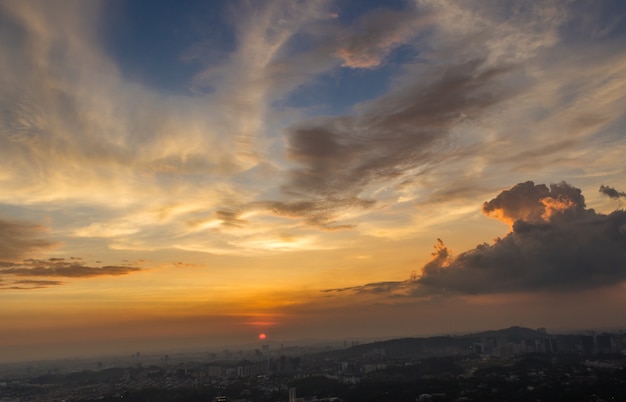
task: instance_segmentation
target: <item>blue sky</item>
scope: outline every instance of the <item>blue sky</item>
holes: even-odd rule
[[[220,8],[207,2],[199,1],[166,2],[142,1],[131,2],[125,1],[105,2],[101,24],[102,44],[125,75],[131,80],[136,80],[156,89],[169,93],[188,94],[195,75],[210,63],[218,60],[234,50],[236,43],[232,26],[226,22],[231,17],[223,2]],[[193,57],[195,49],[205,52],[197,58]]]

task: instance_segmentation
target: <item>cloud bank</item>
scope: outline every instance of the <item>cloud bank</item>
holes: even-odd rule
[[[432,261],[422,266],[421,275],[405,281],[375,283],[329,291],[350,291],[360,293],[379,293],[398,296],[423,296],[448,293],[459,294],[486,294],[520,292],[556,291],[561,292],[612,286],[626,280],[626,211],[617,210],[609,214],[601,214],[587,208],[581,190],[564,182],[548,186],[527,181],[504,191],[483,205],[483,213],[512,225],[512,231],[490,245],[486,243],[454,256],[440,239],[436,245]]]
[[[89,266],[79,258],[73,257],[69,259],[61,258],[50,258],[45,260],[37,259],[29,259],[19,262],[0,262],[0,278],[10,279],[10,281],[0,281],[0,289],[16,289],[21,290],[47,288],[53,286],[63,285],[67,282],[56,280],[44,279],[47,278],[92,278],[106,276],[120,276],[142,271],[137,267],[124,265],[122,266],[111,265],[101,266]],[[43,278],[41,279],[18,279],[20,278]]]
[[[614,285],[626,279],[626,211],[619,210],[607,215],[597,213],[592,209],[587,209],[581,190],[564,182],[547,186],[528,181],[505,191],[483,205],[483,212],[513,225],[511,232],[491,245],[483,244],[452,259],[437,260],[425,266],[417,283],[433,288],[469,293],[490,293],[520,291],[560,290],[573,290]]]
[[[140,271],[140,268],[127,266],[117,266],[111,265],[99,267],[93,267],[85,265],[82,261],[76,259],[68,261],[64,259],[56,259],[40,260],[30,259],[19,263],[0,263],[0,274],[22,277],[56,277],[79,278],[89,278],[99,276],[118,276]]]

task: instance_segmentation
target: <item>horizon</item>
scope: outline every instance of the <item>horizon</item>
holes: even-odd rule
[[[260,333],[267,339],[381,338],[520,326],[532,328],[626,328],[626,164],[626,3],[603,0],[591,2],[505,2],[437,0],[203,1],[98,0],[90,1],[0,0],[0,331],[0,357],[75,355],[89,350],[105,351],[257,341]]]
[[[324,348],[324,350],[335,350],[367,345],[396,340],[411,339],[423,339],[443,337],[463,337],[475,335],[487,332],[500,332],[515,329],[538,331],[546,330],[545,336],[580,335],[592,332],[596,334],[607,333],[622,333],[624,328],[579,328],[551,330],[547,328],[533,328],[514,325],[508,327],[484,329],[476,331],[464,331],[441,333],[405,335],[386,337],[362,337],[330,338],[326,339],[322,338],[285,339],[257,340],[257,342],[210,345],[203,346],[198,344],[183,346],[180,342],[175,346],[158,346],[142,350],[141,348],[113,349],[103,355],[93,348],[91,353],[60,355],[52,355],[35,359],[27,357],[23,357],[16,360],[5,359],[6,355],[0,358],[0,365],[7,365],[33,363],[72,361],[89,361],[101,359],[112,359],[133,357],[138,353],[144,357],[154,357],[166,355],[192,355],[216,353],[227,351],[236,352],[250,352],[268,344],[271,353],[278,351],[287,351],[294,348]],[[334,348],[328,349],[333,344]],[[278,345],[280,349],[275,349]]]

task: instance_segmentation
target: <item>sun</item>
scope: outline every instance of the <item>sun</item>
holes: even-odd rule
[[[259,339],[261,340],[265,340],[267,336],[266,335],[265,333],[260,333],[258,336]]]

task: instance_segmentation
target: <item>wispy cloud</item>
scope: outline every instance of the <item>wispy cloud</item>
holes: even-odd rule
[[[288,173],[287,183],[281,189],[289,197],[301,200],[298,205],[312,204],[316,206],[315,217],[332,216],[341,223],[342,210],[335,200],[366,199],[372,206],[383,190],[400,195],[405,185],[433,169],[438,169],[457,156],[457,147],[453,141],[453,130],[464,121],[478,120],[495,105],[511,96],[511,92],[499,85],[500,80],[512,71],[510,66],[490,68],[477,59],[469,62],[435,71],[424,70],[420,79],[388,95],[364,105],[357,113],[331,118],[320,118],[290,128],[288,139],[288,157],[298,165]],[[319,219],[315,218],[307,221],[319,227]],[[326,212],[319,209],[325,205],[329,208]]]
[[[390,52],[400,45],[411,43],[413,38],[433,20],[425,13],[419,13],[414,9],[399,11],[379,9],[363,16],[339,36],[338,47],[335,54],[343,60],[343,66],[353,68],[375,68],[381,65]]]
[[[53,6],[45,2],[2,2],[1,52],[0,139],[0,201],[9,205],[45,205],[55,217],[61,209],[70,222],[54,221],[68,244],[89,238],[100,241],[113,250],[153,251],[173,248],[223,254],[257,252],[281,243],[281,250],[337,248],[329,232],[350,231],[356,236],[384,233],[410,234],[433,223],[457,217],[458,205],[482,202],[484,193],[533,175],[541,179],[599,174],[593,164],[579,162],[599,159],[617,167],[620,154],[619,135],[607,129],[623,115],[626,60],[614,29],[599,31],[581,41],[567,41],[570,30],[579,29],[572,4],[549,1],[536,4],[471,1],[416,1],[397,11],[381,7],[359,14],[349,23],[333,14],[339,6],[331,2],[274,0],[261,3],[235,2],[226,6],[234,38],[233,48],[217,57],[202,57],[203,45],[179,56],[200,64],[197,75],[189,78],[195,88],[184,96],[161,92],[124,75],[96,32],[103,10],[98,2],[68,2]],[[310,110],[289,104],[289,96],[296,89],[349,76],[379,71],[390,76],[380,95],[354,102],[352,108],[324,117],[307,117]],[[402,46],[412,55],[388,71],[386,64]],[[613,144],[612,154],[590,145],[597,137]],[[91,207],[89,215],[77,217],[67,205]],[[585,26],[602,26],[589,12]]]
[[[0,219],[0,260],[15,260],[31,254],[41,252],[54,247],[56,243],[41,236],[48,230],[43,226],[21,221],[11,221]]]
[[[325,2],[304,2],[272,1],[259,5],[243,2],[231,5],[237,45],[233,52],[202,71],[194,80],[199,92],[187,97],[161,93],[124,77],[103,47],[96,31],[101,11],[97,3],[68,2],[53,8],[44,2],[2,3],[0,7],[6,24],[2,24],[0,48],[6,56],[0,63],[4,88],[0,100],[0,136],[2,188],[1,202],[19,205],[38,202],[50,205],[65,203],[88,205],[99,212],[68,230],[72,236],[109,239],[112,247],[153,249],[171,247],[171,238],[175,236],[184,248],[206,238],[205,230],[231,230],[244,225],[235,218],[234,208],[252,201],[275,180],[254,170],[259,165],[268,165],[261,159],[268,142],[265,120],[272,100],[309,78],[308,74],[285,81],[276,64],[285,45],[293,35],[312,21],[329,19]],[[179,223],[197,222],[213,217],[224,224],[219,229]],[[137,235],[135,240],[125,241],[130,235]]]
[[[355,197],[341,198],[328,197],[315,199],[308,201],[298,201],[288,202],[274,201],[260,202],[255,204],[279,216],[302,219],[304,223],[325,230],[337,230],[354,228],[354,224],[344,223],[338,223],[336,219],[341,215],[345,215],[348,209],[367,209],[373,206],[375,202],[371,200],[363,200]]]

